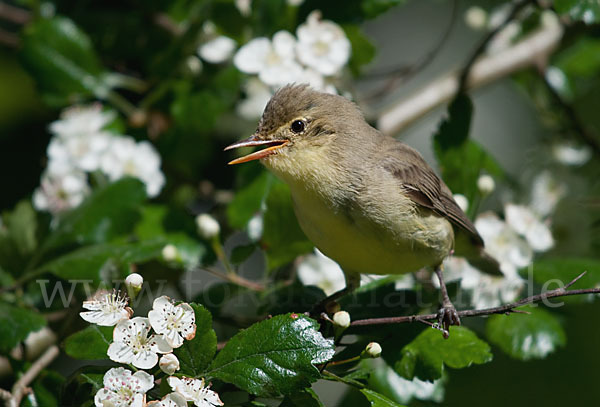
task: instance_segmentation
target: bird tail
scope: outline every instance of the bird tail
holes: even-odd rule
[[[481,249],[478,256],[467,257],[467,261],[474,267],[483,272],[490,275],[498,276],[502,276],[503,274],[500,269],[500,265],[498,261],[482,249]]]

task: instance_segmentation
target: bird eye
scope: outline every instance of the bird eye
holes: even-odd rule
[[[291,130],[295,133],[300,133],[304,131],[305,129],[305,122],[301,120],[296,120],[292,122],[291,126]]]

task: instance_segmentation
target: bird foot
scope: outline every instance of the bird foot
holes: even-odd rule
[[[450,303],[443,305],[439,310],[437,315],[438,321],[436,328],[442,331],[442,333],[445,339],[449,339],[449,327],[453,325],[456,326],[460,326],[461,322],[457,311],[455,307]]]

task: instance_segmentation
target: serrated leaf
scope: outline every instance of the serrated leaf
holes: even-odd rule
[[[528,307],[519,309],[531,313],[529,314],[492,315],[486,323],[486,335],[489,341],[498,346],[506,353],[512,357],[522,360],[537,359],[542,359],[557,348],[566,345],[566,335],[558,320],[549,312],[538,307]]]
[[[215,332],[212,327],[212,317],[209,311],[205,309],[201,304],[190,303],[195,313],[196,332],[195,336],[192,340],[184,341],[183,345],[173,351],[180,361],[180,373],[190,376],[197,377],[205,370],[212,360],[216,352],[217,346],[217,340]]]
[[[112,340],[114,327],[106,326],[100,326],[93,324],[80,331],[73,334],[66,338],[65,343],[65,350],[66,354],[73,358],[78,359],[96,360],[107,359],[107,354],[108,348]]]
[[[559,14],[568,14],[571,18],[585,22],[587,24],[594,24],[600,22],[600,2],[597,0],[554,0],[554,7]]]
[[[472,364],[482,364],[493,360],[489,345],[467,328],[451,326],[449,339],[444,339],[440,331],[432,329],[426,329],[411,342],[402,349],[402,358],[396,364],[394,368],[400,375],[410,380],[416,377],[422,380],[432,381],[441,378],[445,366],[457,369],[468,367]]]
[[[128,271],[129,264],[141,263],[160,256],[162,249],[166,244],[164,239],[154,239],[147,241],[127,244],[123,243],[101,244],[84,247],[59,257],[40,267],[40,269],[48,270],[57,277],[67,280],[85,279],[90,280],[95,284],[102,282],[108,282],[125,277],[119,270]],[[105,266],[110,264],[117,273],[109,273]]]
[[[360,390],[362,394],[366,397],[372,407],[402,407],[401,405],[374,391],[366,388]]]
[[[205,375],[233,384],[242,389],[258,396],[271,397],[292,393],[305,388],[321,376],[314,364],[322,363],[330,359],[334,353],[333,341],[324,338],[318,330],[319,326],[317,322],[307,317],[294,314],[285,314],[255,324],[233,336],[222,351],[218,354]]]
[[[18,344],[24,340],[29,333],[37,331],[46,325],[46,320],[39,314],[33,311],[23,308],[17,307],[0,301],[0,353],[6,354]]]
[[[101,75],[104,71],[94,50],[90,38],[73,21],[65,17],[58,16],[50,19],[39,19],[30,24],[25,30],[21,55],[26,67],[33,75],[44,91],[50,94],[52,98],[62,104],[66,104],[76,96],[87,96],[94,95],[100,98],[105,97],[108,89],[102,82]]]
[[[119,235],[130,231],[138,218],[138,207],[146,198],[145,188],[142,182],[134,178],[124,178],[97,190],[83,202],[80,206],[64,215],[55,231],[50,235],[44,244],[43,249],[49,250],[70,244],[80,244],[103,243]]]
[[[311,252],[314,246],[306,237],[300,228],[294,212],[290,192],[288,187],[280,181],[274,181],[266,201],[266,210],[264,214],[264,225],[262,243],[265,248],[268,269],[272,270],[294,260],[297,256]]]
[[[559,284],[565,285],[583,272],[587,273],[572,286],[575,288],[588,288],[597,286],[600,282],[600,261],[592,258],[577,258],[561,257],[559,258],[547,258],[534,261],[533,269],[533,276],[534,280],[548,290],[558,288]],[[593,299],[594,295],[578,295],[547,301],[572,302],[576,302],[589,301]]]

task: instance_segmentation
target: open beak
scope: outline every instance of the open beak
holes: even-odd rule
[[[260,146],[268,146],[266,148],[233,160],[227,164],[232,165],[259,159],[266,157],[276,152],[276,150],[286,145],[290,140],[260,140],[254,134],[253,136],[230,145],[225,148],[225,151],[241,147]]]

